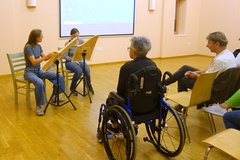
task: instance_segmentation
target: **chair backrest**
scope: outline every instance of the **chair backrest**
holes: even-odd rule
[[[66,69],[65,65],[66,61],[64,58],[60,58],[60,62],[62,74],[64,76],[66,76],[64,72],[65,69],[66,71]]]
[[[208,73],[204,73],[199,76],[194,85],[192,91],[189,106],[192,106],[197,105],[201,103],[205,102],[209,100],[211,96],[211,92],[214,80],[218,72],[217,70],[216,72]]]
[[[15,80],[17,76],[21,76],[20,75],[22,76],[26,66],[25,63],[26,65],[24,54],[24,52],[19,52],[17,53],[7,53],[7,55],[11,71],[13,80]]]
[[[161,71],[156,67],[152,66],[148,66],[148,67],[143,68],[136,72],[131,74],[128,79],[127,86],[127,97],[129,98],[130,102],[130,107],[133,113],[146,113],[151,111],[155,108],[157,107],[159,98],[159,93],[161,81]]]

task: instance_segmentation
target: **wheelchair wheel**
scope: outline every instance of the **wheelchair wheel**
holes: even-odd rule
[[[109,159],[112,160],[122,160],[122,159],[126,160],[131,160],[135,159],[136,151],[136,138],[134,128],[131,120],[127,112],[121,107],[117,105],[113,105],[106,111],[103,117],[102,126],[102,135],[104,147]],[[111,128],[112,124],[112,123],[117,124],[117,128]]]
[[[147,139],[149,138],[145,138],[144,141],[150,141],[155,147],[158,151],[164,155],[169,157],[173,157],[179,155],[181,152],[184,146],[185,142],[185,131],[181,120],[176,111],[171,107],[162,107],[162,115],[160,115],[159,119],[152,120],[150,123],[145,123],[146,129],[150,140]]]

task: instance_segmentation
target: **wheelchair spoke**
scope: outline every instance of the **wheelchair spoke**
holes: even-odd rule
[[[103,141],[106,152],[108,155],[109,159],[120,160],[130,159],[134,159],[135,157],[135,146],[136,141],[134,129],[131,121],[126,112],[121,108],[118,107],[120,106],[114,106],[116,107],[111,107],[106,113],[104,116],[102,124],[103,128]],[[117,126],[117,130],[116,128],[112,128],[112,126]]]
[[[154,145],[158,151],[167,156],[171,157],[176,156],[181,153],[182,150],[185,142],[185,138],[184,129],[182,123],[182,122],[176,112],[169,107],[169,111],[164,110],[166,114],[167,113],[165,117],[161,119],[161,122],[157,119],[153,122],[147,125],[146,126],[147,132],[149,136],[150,140]]]

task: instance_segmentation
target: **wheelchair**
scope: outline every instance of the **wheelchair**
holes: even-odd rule
[[[126,99],[120,96],[115,92],[110,92],[105,104],[101,104],[99,114],[97,132],[97,136],[98,142],[103,143],[107,155],[110,160],[126,159],[129,160],[135,159],[137,150],[136,149],[136,137],[138,133],[138,125],[145,124],[146,130],[148,136],[144,137],[143,141],[152,143],[156,150],[165,156],[170,157],[174,157],[180,154],[185,144],[185,132],[183,124],[178,114],[164,99],[164,95],[166,92],[166,86],[163,85],[167,72],[164,73],[162,80],[161,81],[162,73],[157,67],[148,66],[130,75],[127,82],[127,97]]]

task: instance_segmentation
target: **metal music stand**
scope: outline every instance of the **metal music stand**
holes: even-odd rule
[[[45,113],[47,109],[49,104],[51,104],[55,106],[62,106],[69,102],[70,102],[74,109],[76,110],[76,108],[61,86],[59,84],[59,60],[68,49],[75,43],[76,43],[77,39],[78,38],[74,38],[70,43],[60,50],[54,54],[42,68],[42,70],[46,71],[51,66],[53,62],[56,64],[56,70],[57,82],[55,86],[54,84],[53,92],[44,110],[44,114]],[[60,89],[65,96],[65,97],[69,100],[65,102],[61,104],[60,105],[59,98],[59,93]],[[52,98],[55,94],[56,98],[55,96],[56,100],[54,103],[51,103]]]
[[[87,60],[91,59],[92,53],[96,43],[99,36],[97,34],[90,39],[82,44],[77,46],[73,57],[72,60],[73,61],[83,61],[83,75],[79,80],[76,85],[75,91],[79,94],[83,96],[84,96],[88,95],[90,102],[91,104],[92,102],[91,97],[89,93],[89,82],[87,80],[85,72],[85,64],[86,64],[85,60],[87,59]],[[83,82],[83,93],[78,92],[76,89],[81,82]],[[70,92],[69,97],[72,95],[73,91]]]

